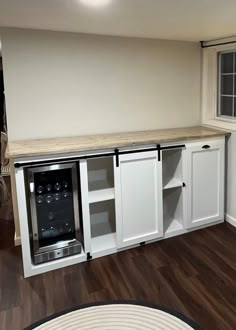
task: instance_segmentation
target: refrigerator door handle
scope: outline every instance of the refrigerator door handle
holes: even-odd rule
[[[30,188],[30,192],[33,193],[34,193],[34,189],[35,187],[34,182],[30,182],[29,184]]]

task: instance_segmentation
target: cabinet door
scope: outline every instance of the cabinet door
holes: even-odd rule
[[[162,196],[162,172],[161,161],[158,161],[156,150],[148,152],[120,155],[119,160],[119,166],[115,168],[115,187],[116,209],[117,243],[119,248],[128,246],[163,236]]]
[[[187,163],[187,179],[186,183],[187,193],[187,228],[191,228],[220,220],[223,220],[224,214],[224,149],[225,139],[218,139],[220,140],[204,141],[186,145]]]

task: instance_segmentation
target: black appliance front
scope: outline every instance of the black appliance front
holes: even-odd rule
[[[80,227],[77,170],[76,163],[70,163],[68,164],[63,164],[34,167],[27,169],[27,175],[29,187],[29,194],[32,234],[32,255],[34,263],[36,264],[74,254],[81,253],[82,249]]]

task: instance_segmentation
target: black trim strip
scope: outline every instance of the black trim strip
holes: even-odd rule
[[[210,45],[204,45],[204,41],[199,42],[201,43],[201,48],[208,48],[218,46],[230,44],[236,44],[236,41],[231,41],[219,43],[214,44]]]
[[[124,151],[119,151],[119,153],[120,155],[125,154],[139,153],[151,151],[155,151],[157,150],[156,146],[155,148],[143,149]]]
[[[158,156],[158,161],[161,161],[161,148],[160,144],[157,144]]]
[[[176,149],[185,148],[185,147],[184,143],[183,145],[177,145],[169,146],[165,146],[161,147],[161,150]]]
[[[108,153],[93,155],[87,155],[75,157],[71,157],[60,159],[39,161],[25,162],[14,163],[15,168],[23,167],[27,167],[51,164],[65,163],[70,162],[75,162],[84,159],[98,158],[102,158],[108,156],[114,156],[115,153],[114,152]]]
[[[147,303],[143,301],[129,300],[110,300],[112,301],[99,302],[84,304],[67,309],[61,312],[59,312],[47,317],[42,320],[38,321],[31,325],[23,329],[24,330],[32,330],[41,325],[51,320],[66,314],[74,311],[91,307],[96,306],[108,305],[115,304],[123,304],[136,305],[150,308],[159,310],[165,312],[178,318],[187,324],[195,330],[203,330],[202,328],[191,319],[187,317],[181,313],[175,310],[171,310],[171,309],[154,304],[150,303]]]
[[[119,151],[116,147],[115,151],[116,163],[116,167],[119,167]]]

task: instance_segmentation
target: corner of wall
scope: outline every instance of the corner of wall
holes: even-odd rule
[[[233,217],[228,214],[226,214],[226,222],[227,222],[233,226],[236,227],[236,218]]]

